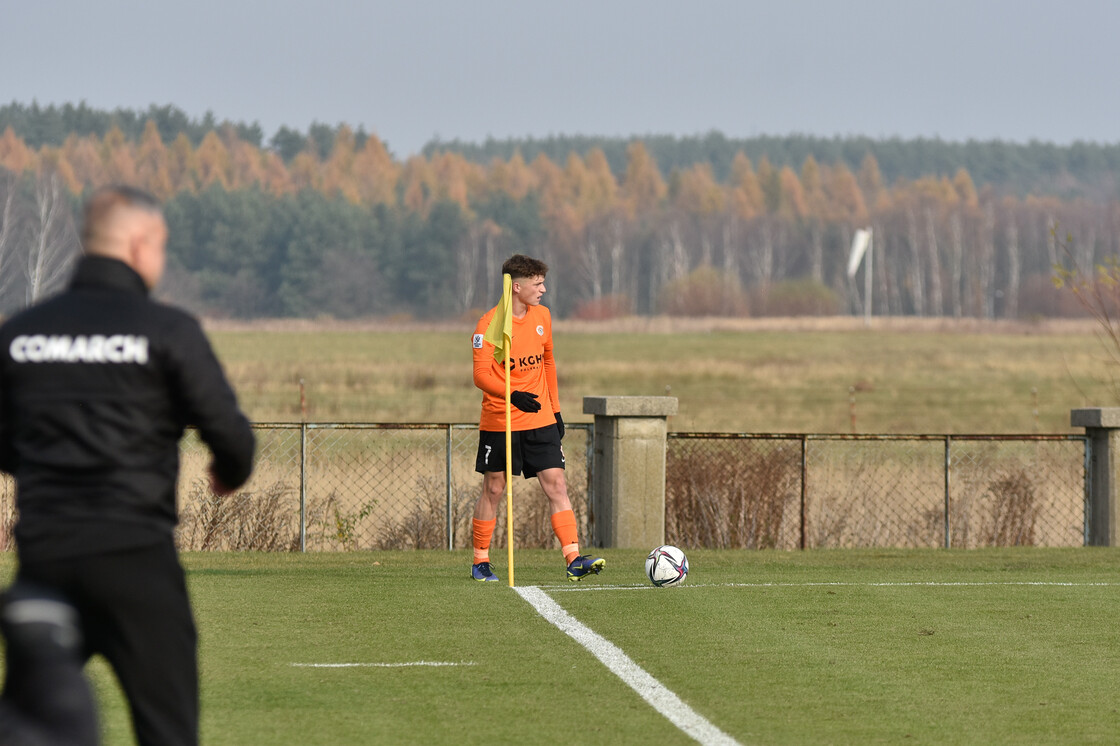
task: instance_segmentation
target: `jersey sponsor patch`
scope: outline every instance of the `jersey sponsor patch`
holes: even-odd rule
[[[136,335],[21,335],[14,338],[8,350],[12,360],[17,363],[94,363],[147,364],[149,356],[148,337]]]
[[[483,334],[473,334],[473,348],[477,349],[481,349],[483,345]]]

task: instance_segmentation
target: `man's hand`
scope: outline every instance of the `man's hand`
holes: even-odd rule
[[[510,397],[511,404],[521,411],[528,413],[534,413],[540,410],[541,405],[537,400],[537,395],[531,393],[519,391],[512,391]]]
[[[211,467],[210,472],[210,486],[212,494],[219,496],[226,496],[231,494],[235,491],[224,484]]]
[[[559,436],[561,440],[564,436],[565,432],[565,426],[560,412],[559,411],[555,413],[556,425],[559,432]]]

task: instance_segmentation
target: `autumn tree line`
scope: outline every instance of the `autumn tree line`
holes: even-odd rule
[[[854,231],[873,229],[873,314],[1019,319],[1084,313],[1074,297],[1053,287],[1055,266],[1090,268],[1120,253],[1120,202],[1117,198],[1120,147],[1078,143],[1068,146],[817,138],[761,138],[735,142],[715,133],[693,138],[556,138],[475,144],[430,142],[418,155],[400,159],[374,133],[315,124],[305,134],[282,127],[266,144],[259,126],[188,118],[173,107],[152,107],[146,112],[102,112],[83,106],[46,107],[0,106],[0,312],[8,313],[60,287],[77,252],[77,210],[89,190],[114,181],[137,184],[163,199],[170,230],[168,273],[160,294],[207,316],[243,318],[266,317],[471,316],[496,301],[501,261],[516,250],[543,258],[550,266],[548,303],[559,317],[604,318],[632,314],[713,315],[785,315],[863,313],[863,277],[849,278],[845,268]]]

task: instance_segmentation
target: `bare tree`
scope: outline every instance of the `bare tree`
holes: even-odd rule
[[[604,295],[604,279],[608,281],[608,292],[613,295],[618,295],[624,292],[625,268],[627,257],[624,226],[622,217],[617,211],[598,216],[589,221],[584,230],[583,252],[578,258],[578,267],[582,278],[589,289],[591,299],[598,300]]]
[[[489,294],[493,288],[492,297],[497,299],[501,295],[503,283],[503,277],[500,270],[504,261],[499,255],[499,233],[489,230],[485,235],[485,250],[486,278],[487,288],[483,291]]]
[[[941,316],[944,311],[941,275],[941,267],[933,209],[927,206],[925,213],[926,222],[929,260],[929,270],[930,296],[929,301],[931,315]]]
[[[584,251],[580,258],[580,271],[590,290],[592,300],[599,300],[602,296],[602,271],[599,247],[591,230],[587,228],[585,232]]]
[[[1091,223],[1084,231],[1085,236],[1084,240],[1077,243],[1075,247],[1075,254],[1078,268],[1087,271],[1091,271],[1094,266],[1095,250],[1097,239],[1097,231],[1096,226]]]
[[[1005,294],[1004,317],[1013,319],[1018,317],[1018,298],[1021,270],[1020,248],[1015,214],[1010,214],[1006,228],[1007,254],[1008,263],[1007,278]]]
[[[28,244],[26,302],[31,304],[53,292],[61,286],[78,254],[78,241],[71,212],[62,192],[61,181],[54,172],[39,177],[36,183],[34,208],[37,221],[32,222],[30,240]]]
[[[16,273],[11,270],[12,263],[15,258],[14,253],[16,230],[16,187],[15,178],[12,174],[5,172],[5,177],[0,183],[0,299],[6,297],[12,287]]]
[[[914,316],[925,316],[924,289],[924,282],[922,268],[919,233],[916,216],[912,207],[907,207],[908,240],[910,253],[910,286]]]
[[[954,212],[950,219],[951,246],[950,261],[951,283],[950,292],[953,317],[959,319],[962,315],[962,296],[961,292],[963,269],[963,230],[960,212]]]
[[[618,213],[610,216],[608,223],[609,227],[609,246],[610,268],[610,292],[616,296],[622,293],[623,284],[622,280],[625,249],[623,222]]]
[[[754,246],[751,255],[753,265],[754,275],[758,284],[764,287],[772,283],[774,271],[774,241],[771,220],[767,217],[759,221],[761,240]]]
[[[810,275],[812,280],[817,283],[824,283],[824,266],[823,229],[819,219],[814,218],[810,223]]]
[[[737,237],[739,224],[736,216],[732,214],[725,219],[722,227],[723,245],[723,270],[724,276],[734,283],[734,288],[739,288],[741,284],[739,268],[739,259],[736,245],[738,241]],[[725,308],[724,313],[730,313],[731,308]]]
[[[479,277],[484,254],[490,254],[488,247],[502,231],[491,219],[485,219],[481,223],[476,221],[471,224],[456,254],[457,271],[456,282],[458,286],[456,300],[460,311],[466,311],[473,308],[477,298],[480,294]]]
[[[668,281],[674,281],[687,275],[689,270],[687,254],[681,233],[680,225],[677,220],[673,220],[670,224],[669,228],[670,242],[669,246],[671,251],[670,257]]]
[[[1047,248],[1048,266],[1056,268],[1059,264],[1057,233],[1057,223],[1053,215],[1048,214],[1046,218]]]
[[[977,271],[978,286],[977,290],[979,303],[978,316],[989,319],[994,317],[994,282],[996,253],[995,248],[995,220],[993,204],[989,202],[984,206],[983,233],[977,249],[978,273]]]
[[[1085,255],[1085,250],[1079,249],[1072,235],[1067,233],[1063,239],[1058,237],[1058,223],[1054,222],[1051,231],[1055,244],[1066,258],[1067,265],[1056,264],[1054,280],[1056,287],[1067,288],[1097,324],[1099,338],[1112,363],[1107,369],[1111,376],[1114,397],[1120,400],[1120,376],[1115,372],[1120,364],[1120,257],[1113,255],[1094,267],[1081,268],[1078,264],[1078,257]]]

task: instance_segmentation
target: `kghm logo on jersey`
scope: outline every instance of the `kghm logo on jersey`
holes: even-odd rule
[[[525,357],[511,357],[510,361],[511,365],[511,371],[522,368],[540,366],[543,361],[543,354],[538,354]]]

